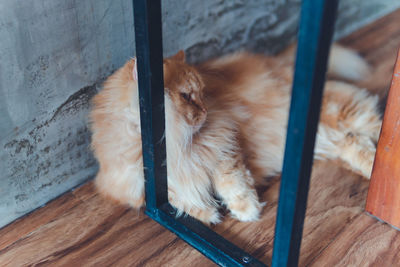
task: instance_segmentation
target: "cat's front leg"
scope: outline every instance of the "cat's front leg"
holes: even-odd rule
[[[185,213],[197,219],[206,224],[215,224],[220,222],[220,215],[217,209],[217,204],[211,193],[211,182],[206,174],[202,175],[202,171],[195,172],[195,171],[186,173],[186,175],[178,175],[176,170],[170,172],[174,174],[168,176],[168,197],[170,204],[174,206],[177,210],[177,216],[181,216]]]
[[[214,185],[217,193],[230,211],[232,217],[242,221],[255,221],[259,219],[262,208],[264,204],[259,202],[257,194],[254,185],[254,179],[243,163],[241,158],[221,162],[214,176]]]

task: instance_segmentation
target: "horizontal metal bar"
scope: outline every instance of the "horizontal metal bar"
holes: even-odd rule
[[[297,266],[302,235],[309,185],[312,164],[315,139],[317,129],[329,50],[333,32],[338,0],[303,0],[301,13],[296,64],[287,134],[286,144],[280,191],[276,225],[272,266],[278,267],[285,266]]]
[[[168,202],[167,187],[166,150],[164,134],[165,128],[164,101],[163,64],[162,37],[161,12],[161,4],[160,0],[133,0],[134,11],[135,33],[137,64],[138,68],[138,76],[141,128],[142,140],[143,162],[145,178],[145,183],[146,209],[154,209]]]
[[[258,260],[254,258],[249,254],[234,245],[197,220],[187,215],[176,218],[175,213],[176,210],[169,204],[165,204],[161,208],[152,211],[146,210],[147,215],[174,233],[183,240],[195,248],[204,255],[216,263],[221,266],[266,266]]]

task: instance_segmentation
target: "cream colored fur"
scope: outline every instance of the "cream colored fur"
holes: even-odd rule
[[[370,75],[371,70],[369,66],[361,56],[354,51],[344,47],[337,45],[333,45],[330,52],[330,56],[328,66],[329,73],[339,78],[346,79],[352,81],[357,81],[365,79]]]

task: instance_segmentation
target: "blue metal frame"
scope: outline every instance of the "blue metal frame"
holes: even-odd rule
[[[156,211],[160,206],[168,202],[167,189],[167,170],[165,162],[166,158],[166,148],[164,134],[165,129],[164,100],[163,63],[162,37],[161,6],[160,0],[154,1],[134,0],[134,14],[136,49],[138,72],[139,95],[143,156],[144,172],[146,184],[145,190],[146,202],[146,210],[150,212]]]
[[[272,267],[287,266],[296,266],[298,261],[308,193],[313,157],[315,138],[318,124],[329,51],[334,28],[334,24],[338,0],[309,0],[303,1],[298,39],[298,46],[288,126],[285,153],[281,179],[281,183],[276,224]]]
[[[319,116],[327,60],[337,6],[337,0],[303,0],[295,75],[292,97],[280,194],[273,254],[273,266],[297,266],[312,162],[315,137]],[[164,134],[165,128],[164,101],[161,5],[161,0],[133,0],[137,59],[142,137],[143,160],[146,182],[146,214],[184,240],[220,266],[265,266],[265,265],[208,228],[194,218],[187,216],[176,218],[174,209],[168,202],[167,186],[166,151]]]

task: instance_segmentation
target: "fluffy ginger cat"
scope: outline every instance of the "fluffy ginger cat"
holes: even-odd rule
[[[273,57],[240,53],[227,56],[195,66],[185,63],[184,54],[181,50],[176,56],[164,60],[164,70],[168,183],[169,202],[177,208],[179,214],[184,212],[206,223],[217,223],[221,220],[214,194],[218,196],[230,211],[231,216],[241,221],[253,221],[258,219],[263,204],[259,202],[254,186],[255,180],[262,182],[263,178],[277,174],[281,171],[292,80],[292,64],[289,56]],[[132,59],[107,79],[101,92],[94,97],[91,114],[92,148],[100,165],[95,184],[102,193],[124,204],[139,208],[144,205],[144,184],[136,67],[136,60]],[[366,177],[370,175],[381,122],[377,107],[378,96],[372,96],[364,90],[342,82],[330,81],[326,83],[320,122],[314,155],[320,159],[341,159],[348,168]],[[368,73],[367,64],[356,54],[346,49],[335,46],[332,50],[330,69],[333,75],[356,81]]]
[[[220,219],[218,204],[213,196],[214,192],[219,196],[230,211],[232,216],[242,221],[257,220],[262,206],[258,201],[253,179],[246,167],[237,141],[238,127],[232,116],[227,116],[227,106],[216,102],[212,99],[204,96],[204,82],[195,69],[183,62],[183,54],[179,53],[174,57],[164,60],[165,109],[166,113],[166,136],[168,180],[168,194],[170,203],[177,208],[179,214],[184,212],[206,223],[218,223]],[[135,58],[111,76],[104,84],[104,88],[93,100],[93,108],[91,113],[92,129],[92,148],[101,166],[96,178],[96,183],[101,192],[123,203],[139,208],[144,205],[144,184],[138,94]]]

